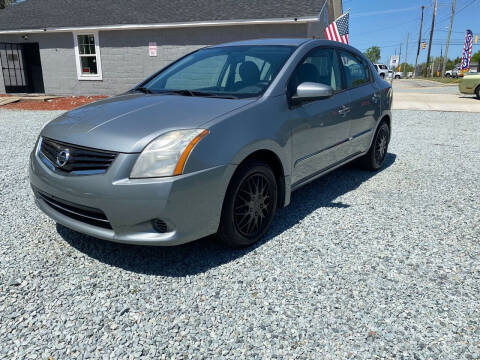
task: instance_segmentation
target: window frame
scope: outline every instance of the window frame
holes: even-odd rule
[[[75,57],[77,73],[77,79],[80,80],[99,81],[103,80],[103,76],[101,62],[100,45],[99,40],[99,36],[98,31],[81,31],[77,32],[73,32]],[[89,75],[82,73],[81,60],[81,55],[79,51],[78,36],[82,35],[93,35],[95,43],[95,56],[97,67],[97,74],[93,74]]]
[[[339,93],[340,93],[346,90],[345,85],[345,81],[343,71],[343,64],[340,64],[341,60],[338,52],[339,48],[334,46],[328,45],[321,45],[313,48],[308,51],[298,62],[293,70],[290,74],[286,83],[285,92],[288,98],[292,98],[291,97],[296,94],[289,94],[288,89],[291,80],[296,71],[300,65],[304,63],[305,59],[310,56],[311,53],[317,50],[322,49],[331,49],[334,53],[334,57],[337,59],[338,69],[340,73],[340,90],[334,90],[334,93],[332,97]]]
[[[342,78],[342,82],[344,85],[343,89],[348,91],[349,90],[355,89],[364,86],[372,84],[374,81],[373,74],[372,74],[370,65],[361,57],[354,53],[350,51],[345,49],[339,48],[337,52],[338,60],[341,65]],[[347,87],[347,85],[345,67],[341,58],[341,53],[342,51],[347,53],[351,56],[356,59],[366,68],[368,81],[358,85],[350,87]]]

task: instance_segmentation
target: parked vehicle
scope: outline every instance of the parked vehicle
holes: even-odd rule
[[[403,77],[403,73],[401,72],[395,72],[391,70],[388,70],[387,78],[390,79],[393,77],[395,78],[393,79],[401,79]]]
[[[384,64],[374,64],[374,66],[381,78],[385,79],[388,75],[389,69],[388,71],[388,67]]]
[[[475,94],[478,99],[480,99],[480,73],[466,73],[468,74],[464,74],[463,78],[460,80],[459,85],[459,90],[461,93],[468,94]]]
[[[355,159],[366,168],[374,171],[383,167],[390,138],[392,91],[389,84],[381,79],[369,61],[354,47],[330,41],[306,39],[265,39],[238,42],[203,48],[178,60],[147,79],[127,93],[100,101],[63,114],[44,127],[31,154],[30,179],[37,205],[51,218],[71,229],[103,239],[130,244],[163,245],[181,244],[215,233],[220,240],[232,246],[247,246],[257,241],[267,232],[277,208],[289,205],[291,192],[319,177]]]
[[[461,68],[457,67],[451,70],[447,70],[445,73],[445,77],[450,78],[458,78],[460,75],[460,69]]]

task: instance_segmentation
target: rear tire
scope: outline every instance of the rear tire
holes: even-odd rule
[[[375,171],[379,169],[383,166],[388,149],[388,145],[390,140],[390,129],[387,123],[383,119],[377,129],[370,148],[367,154],[359,158],[359,165],[365,169],[372,171]]]
[[[277,181],[275,176],[270,166],[262,161],[253,160],[241,165],[232,179],[229,185],[224,201],[219,229],[217,233],[217,239],[230,247],[243,247],[248,246],[260,240],[268,230],[275,215],[278,200]]]
[[[452,77],[448,72],[445,76],[448,78],[451,78]]]
[[[480,99],[480,85],[476,88],[475,92],[477,99]]]
[[[401,78],[398,74],[397,76],[396,74],[395,79],[400,79]]]

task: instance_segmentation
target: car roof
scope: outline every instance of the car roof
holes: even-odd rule
[[[313,44],[316,46],[333,46],[346,49],[358,54],[359,55],[363,55],[359,50],[349,45],[334,41],[322,39],[306,38],[264,38],[262,39],[256,39],[239,41],[219,44],[218,45],[208,46],[210,48],[230,46],[258,46],[263,45],[290,46],[299,47],[308,43]]]
[[[250,46],[266,45],[289,46],[299,46],[305,43],[314,40],[307,38],[264,38],[262,39],[255,39],[239,41],[232,42],[219,44],[218,45],[214,45],[211,47],[237,46],[245,46],[252,45]]]

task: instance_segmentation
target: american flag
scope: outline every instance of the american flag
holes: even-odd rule
[[[347,44],[350,42],[348,37],[349,31],[349,11],[341,16],[325,28],[325,34],[327,39],[330,40],[340,42]]]
[[[461,65],[461,69],[464,70],[469,68],[472,54],[473,39],[473,35],[472,31],[468,29],[466,32],[464,46]]]

